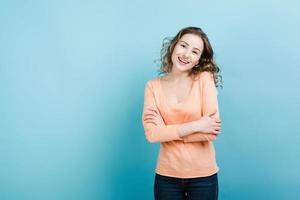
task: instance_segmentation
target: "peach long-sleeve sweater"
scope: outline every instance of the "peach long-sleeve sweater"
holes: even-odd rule
[[[160,78],[153,79],[147,82],[145,88],[143,117],[142,115],[144,129],[147,140],[152,143],[155,142],[160,142],[160,152],[157,160],[156,173],[162,175],[183,178],[189,178],[209,176],[219,171],[216,161],[214,147],[212,141],[216,139],[216,136],[212,134],[206,134],[198,132],[192,134],[181,138],[178,133],[178,128],[179,124],[189,122],[200,119],[202,116],[211,114],[216,112],[213,117],[219,119],[219,113],[217,96],[217,92],[212,74],[208,72],[201,72],[193,82],[191,91],[183,101],[172,105],[167,104],[161,85]],[[148,108],[158,111],[162,117],[166,125],[155,125],[144,121],[145,113]]]

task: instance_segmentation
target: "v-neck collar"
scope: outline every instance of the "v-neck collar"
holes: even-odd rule
[[[194,84],[195,81],[192,81],[192,85],[188,94],[182,101],[174,103],[171,103],[169,102],[167,97],[164,92],[161,82],[161,76],[160,78],[159,76],[158,81],[160,92],[162,95],[165,103],[170,106],[178,106],[183,104],[188,101],[190,97],[193,90]]]

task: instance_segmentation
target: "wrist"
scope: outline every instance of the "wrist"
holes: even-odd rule
[[[192,134],[196,132],[198,132],[198,127],[196,121],[192,121],[192,122],[185,123],[180,125],[178,128],[178,133],[180,137],[182,137]]]
[[[203,123],[201,119],[200,119],[196,121],[193,121],[193,126],[192,124],[194,132],[202,132],[203,130],[203,124],[202,126]]]

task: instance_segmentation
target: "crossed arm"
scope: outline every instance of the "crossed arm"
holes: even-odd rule
[[[207,73],[207,76],[203,77],[202,90],[202,109],[204,117],[198,120],[181,124],[166,125],[156,106],[153,91],[152,85],[148,82],[145,87],[144,104],[143,115],[142,119],[146,137],[149,142],[165,142],[175,140],[181,140],[184,142],[190,142],[211,141],[215,140],[217,136],[220,131],[220,124],[218,108],[217,96],[217,92],[212,78]],[[213,127],[212,128],[212,122],[215,122]],[[211,126],[208,126],[209,122]]]

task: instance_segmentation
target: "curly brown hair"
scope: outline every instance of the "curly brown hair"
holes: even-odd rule
[[[194,34],[200,36],[203,41],[204,46],[203,51],[199,60],[199,64],[197,66],[193,67],[189,73],[189,76],[197,75],[198,74],[205,71],[212,73],[214,78],[215,83],[217,87],[220,86],[222,87],[222,76],[219,74],[220,70],[215,61],[214,57],[214,53],[210,43],[207,36],[202,30],[201,28],[195,27],[187,27],[182,29],[177,33],[175,37],[168,37],[163,40],[163,41],[160,60],[161,64],[159,72],[161,74],[166,74],[171,72],[173,64],[171,58],[174,49],[177,43],[181,38],[184,35],[189,33],[190,34]]]

